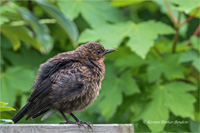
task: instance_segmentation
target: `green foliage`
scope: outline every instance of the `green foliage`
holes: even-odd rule
[[[113,0],[111,3],[112,6],[117,6],[121,7],[122,6],[126,6],[139,3],[144,2],[144,0],[127,0],[125,1]]]
[[[15,23],[13,25],[15,26],[6,25],[2,25],[2,30],[1,32],[10,40],[13,45],[13,49],[16,50],[20,47],[21,43],[20,42],[21,40],[32,45],[35,48],[39,50],[43,53],[47,53],[51,50],[53,45],[52,40],[48,32],[47,26],[46,25],[42,25],[38,23],[38,18],[32,14],[26,9],[22,8],[20,8],[16,5],[12,3],[8,3],[8,5],[2,6],[6,9],[10,9],[11,7],[15,8],[10,11],[11,10],[3,10],[2,12],[2,16],[7,17],[12,20],[14,15],[16,17],[15,20],[22,20],[24,21],[32,27],[33,27],[33,31],[35,32],[36,37],[34,38],[30,31],[24,26],[16,26],[19,24]],[[12,34],[12,33],[16,33],[17,34]]]
[[[199,64],[200,60],[199,56],[197,52],[193,51],[189,50],[191,51],[189,51],[182,53],[182,54],[179,60],[180,63],[188,62],[192,62],[192,64],[200,73],[200,69]]]
[[[159,34],[170,34],[174,33],[174,30],[170,27],[160,22],[151,21],[147,21],[139,24],[135,24],[131,22],[120,23],[115,25],[107,25],[99,26],[95,28],[92,30],[87,30],[82,33],[79,40],[80,43],[85,42],[92,41],[96,41],[98,40],[107,47],[118,47],[125,37],[129,37],[130,38],[127,44],[131,49],[133,51],[143,58],[145,58],[146,54],[148,53],[150,49],[153,45],[154,40],[158,37]],[[115,38],[115,40],[109,39],[111,38]],[[100,33],[105,32],[105,35]],[[114,32],[119,34],[113,34],[113,32]]]
[[[14,110],[15,112],[15,109],[11,107],[4,107],[9,103],[0,102],[0,112],[7,111],[9,111]]]
[[[184,76],[183,72],[182,67],[178,62],[179,56],[174,54],[175,55],[167,55],[164,57],[163,57],[161,61],[159,60],[153,59],[149,60],[148,65],[149,63],[148,69],[147,67],[148,81],[150,82],[154,82],[159,79],[160,79],[161,75],[164,74],[165,78],[169,79],[167,80],[172,80],[178,78],[184,78]]]
[[[122,14],[118,9],[113,7],[109,5],[109,2],[103,1],[88,1],[85,0],[81,1],[71,1],[67,2],[61,1],[58,2],[58,5],[63,12],[68,16],[73,19],[77,18],[79,15],[80,13],[86,21],[93,27],[100,26],[98,25],[104,24],[107,22],[119,22],[123,20],[124,18]],[[106,15],[105,13],[106,11]],[[66,8],[67,7],[69,8]]]
[[[1,102],[0,103],[0,113],[2,112],[9,111],[15,111],[15,109],[11,107],[7,107],[5,106],[9,103]],[[2,117],[0,114],[0,119],[0,123],[13,123],[13,121],[9,119],[1,119]]]
[[[36,38],[41,45],[42,45],[41,48],[41,52],[43,53],[47,53],[52,49],[53,45],[52,38],[50,37],[48,29],[46,25],[40,24],[39,25],[38,18],[36,17],[27,10],[28,9],[19,8],[20,15],[22,15],[23,20],[31,26],[36,36]]]
[[[1,91],[0,96],[2,101],[8,102],[10,106],[18,109],[25,105],[28,97],[32,92],[30,89],[33,82],[40,64],[41,64],[58,53],[72,50],[82,43],[97,41],[104,45],[107,48],[116,48],[117,52],[108,55],[105,60],[106,72],[105,76],[99,96],[92,106],[86,110],[76,114],[81,120],[94,122],[95,123],[133,123],[135,127],[135,132],[200,132],[199,125],[200,120],[199,116],[199,75],[200,69],[199,64],[200,60],[199,56],[200,52],[198,32],[199,2],[195,0],[190,1],[186,0],[173,0],[159,1],[155,0],[149,1],[139,0],[117,1],[119,0],[107,1],[88,1],[84,0],[64,1],[45,1],[38,0],[29,2],[23,1],[18,1],[2,2],[0,10],[1,16],[0,22],[1,28],[1,47],[2,51],[1,62]],[[60,114],[56,114],[44,121],[40,121],[41,117],[37,119],[25,121],[24,119],[19,122],[24,123],[58,123],[64,121]],[[1,113],[2,118],[0,123],[9,123],[16,112],[5,111]],[[6,107],[4,103],[0,103],[3,110],[12,108]],[[174,21],[172,16],[169,12],[170,9],[176,21]],[[180,22],[177,20],[180,15]]]
[[[194,0],[191,2],[186,1],[188,0],[177,1],[179,0],[173,1],[175,0],[170,0],[170,2],[172,2],[174,4],[172,8],[179,11],[187,13],[190,13],[192,10],[200,7],[200,4],[198,0]]]
[[[102,88],[107,88],[112,85],[112,89],[102,89],[102,94],[99,98],[98,100],[102,102],[98,103],[98,106],[101,111],[102,115],[108,120],[109,119],[113,116],[116,111],[117,107],[121,105],[122,103],[123,94],[128,95],[126,96],[132,95],[136,93],[139,93],[140,91],[137,85],[135,80],[133,79],[131,74],[130,72],[126,72],[122,74],[119,76],[117,72],[116,74],[117,69],[113,68],[112,65],[111,65],[107,63],[106,69],[107,73],[105,77],[105,82],[103,82]]]
[[[30,92],[31,91],[26,88],[30,88],[32,83],[34,80],[35,75],[34,71],[27,69],[24,67],[17,66],[15,67],[11,67],[7,68],[7,70],[3,73],[1,73],[1,80],[2,85],[1,94],[1,100],[9,102],[11,106],[14,106],[14,103],[16,99],[17,94],[21,94],[25,95],[26,92]]]
[[[151,88],[152,90],[152,100],[143,112],[142,116],[143,120],[147,123],[148,127],[153,131],[157,132],[162,131],[165,125],[164,121],[167,121],[169,117],[169,111],[171,111],[174,115],[179,116],[180,116],[184,118],[190,117],[188,118],[194,119],[194,115],[193,114],[194,110],[193,105],[195,101],[195,99],[192,95],[187,93],[189,91],[195,91],[196,87],[192,85],[181,82],[173,82],[168,84],[160,85],[156,85]],[[157,122],[157,124],[152,124],[152,122]]]
[[[68,35],[73,44],[76,44],[78,36],[78,33],[77,28],[73,21],[70,20],[70,18],[69,20],[67,16],[63,16],[65,15],[53,5],[51,5],[51,4],[44,1],[38,0],[35,1],[41,6],[44,11],[45,11],[51,16],[55,19],[56,19],[58,23]]]

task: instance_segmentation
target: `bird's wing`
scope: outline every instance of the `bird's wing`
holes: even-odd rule
[[[33,118],[35,118],[41,115],[49,110],[52,102],[52,100],[49,96],[49,95],[51,92],[51,87],[53,82],[50,78],[53,74],[59,71],[72,65],[76,61],[71,58],[63,58],[56,57],[52,58],[45,63],[40,66],[40,69],[33,85],[32,88],[34,88],[34,90],[30,97],[29,97],[28,101],[33,103],[33,105],[31,111],[30,110],[29,114],[26,119]]]
[[[63,74],[59,73],[55,73],[55,75],[54,75],[56,78],[54,80],[55,83],[52,85],[52,89],[54,94],[54,99],[57,99],[56,101],[60,101],[58,99],[59,99],[63,100],[61,99],[63,98],[67,100],[69,98],[73,99],[73,97],[77,97],[82,92],[84,84],[83,86],[83,79],[84,81],[82,74],[78,72],[74,73],[67,73]]]
[[[34,118],[38,117],[49,110],[50,108],[51,103],[51,99],[47,98],[49,97],[44,97],[44,99],[38,100],[35,104],[34,102],[33,106],[26,119],[27,120],[30,118]]]
[[[53,74],[61,69],[68,67],[66,66],[70,66],[75,62],[77,62],[74,59],[70,58],[65,58],[61,59],[57,58],[52,58],[45,63],[40,66],[40,69],[36,78],[35,82],[32,87],[34,90],[30,97],[29,96],[29,101],[32,102],[33,102],[37,99],[43,98],[43,97],[47,95],[51,88],[52,80],[51,82],[50,78]]]

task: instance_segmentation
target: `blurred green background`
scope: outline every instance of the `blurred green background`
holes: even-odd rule
[[[40,0],[28,1],[2,0],[0,6],[1,16],[0,20],[1,28],[1,101],[9,104],[1,103],[1,119],[7,119],[11,119],[17,112],[20,108],[26,104],[26,100],[33,90],[29,89],[34,81],[36,75],[40,64],[45,62],[49,58],[59,53],[73,50],[81,44],[93,41],[100,42],[106,48],[116,48],[117,52],[108,55],[105,60],[106,69],[106,73],[99,96],[92,106],[86,110],[75,115],[82,120],[97,123],[133,123],[135,127],[135,132],[200,132],[200,127],[199,102],[200,60],[199,56],[200,48],[198,35],[200,30],[199,20],[200,14],[199,10],[200,4],[198,0],[164,0],[150,1],[140,0],[120,1],[116,0],[98,1],[73,0],[67,1],[56,1],[52,0],[44,1]],[[20,123],[59,123],[65,121],[59,113],[58,113],[44,121],[40,121],[41,117],[33,120],[21,120]],[[12,106],[17,111],[10,111]],[[5,124],[5,120],[0,120]]]

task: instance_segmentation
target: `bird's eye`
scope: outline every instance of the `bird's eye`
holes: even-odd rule
[[[101,50],[97,50],[97,53],[100,54],[101,52]]]

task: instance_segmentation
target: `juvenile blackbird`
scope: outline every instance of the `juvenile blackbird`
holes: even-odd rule
[[[98,95],[101,87],[101,83],[104,77],[105,71],[104,59],[106,54],[116,51],[115,49],[106,49],[100,44],[96,42],[91,42],[79,46],[76,50],[68,52],[61,53],[48,60],[43,64],[40,65],[39,71],[35,79],[35,81],[32,87],[34,90],[28,99],[27,103],[16,115],[12,120],[16,123],[28,113],[26,120],[30,118],[36,118],[45,113],[42,119],[43,120],[49,117],[55,113],[59,111],[66,121],[66,123],[73,124],[77,124],[82,127],[85,124],[92,129],[91,122],[83,122],[73,115],[73,112],[78,112],[86,108],[91,105]],[[72,122],[66,117],[64,113],[68,113],[74,118],[76,122]],[[50,111],[47,113],[45,112]]]

